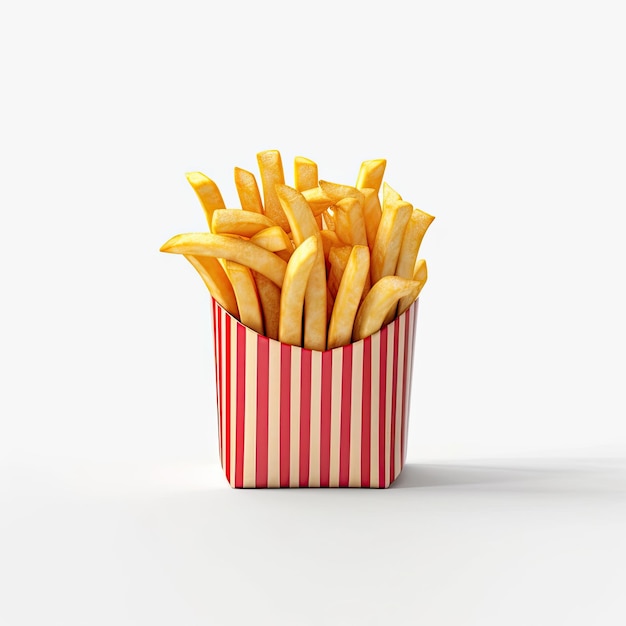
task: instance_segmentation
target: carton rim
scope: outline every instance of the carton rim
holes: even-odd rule
[[[410,312],[419,308],[419,295],[408,309],[373,334],[355,342],[322,351],[312,349],[297,345],[284,343],[261,334],[244,324],[223,307],[220,303],[211,296],[211,298],[217,307],[218,307],[232,320],[257,336],[265,339],[270,342],[273,342],[281,346],[286,346],[320,354],[331,353],[336,350],[342,350],[349,346],[353,346],[372,338],[381,333],[384,328],[389,326],[399,320]]]

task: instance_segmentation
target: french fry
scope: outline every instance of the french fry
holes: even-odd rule
[[[186,255],[184,256],[196,270],[207,287],[212,297],[229,313],[233,316],[239,319],[239,313],[235,294],[231,283],[218,259],[213,257]]]
[[[327,349],[331,349],[349,344],[351,340],[355,319],[366,281],[369,277],[370,253],[368,245],[355,245],[352,249],[341,280],[334,303],[329,325]]]
[[[352,246],[348,245],[333,246],[329,253],[329,259],[328,288],[334,299],[336,297],[348,260],[352,251]]]
[[[294,251],[287,266],[283,285],[281,290],[279,332],[279,340],[283,343],[302,346],[303,310],[307,286],[318,256],[318,237],[312,234],[300,244]]]
[[[245,266],[230,260],[225,260],[225,271],[232,285],[237,301],[238,308],[240,312],[240,322],[260,334],[264,332],[262,311],[255,284],[251,270]]]
[[[264,201],[264,213],[275,223],[288,233],[290,229],[289,223],[278,199],[276,192],[276,185],[284,185],[285,181],[281,156],[279,150],[268,150],[257,153],[257,160],[260,172],[262,184]]]
[[[414,207],[411,214],[405,229],[395,271],[395,275],[409,279],[414,279],[413,275],[416,263],[417,256],[422,239],[427,229],[434,219],[434,217]],[[396,312],[393,308],[388,314],[385,320],[385,324],[389,323],[396,317]],[[406,304],[406,297],[402,305]]]
[[[318,165],[313,161],[304,157],[298,156],[294,160],[294,186],[298,191],[303,192],[309,189],[315,189],[318,185]],[[317,225],[320,230],[323,228],[323,224],[321,214],[315,216]]]
[[[235,166],[234,175],[235,185],[241,205],[241,209],[263,214],[263,205],[257,181],[253,173]]]
[[[413,208],[409,203],[398,201],[384,206],[371,257],[371,275],[372,283],[379,281],[382,277],[394,274],[402,242],[403,233]]]
[[[354,187],[335,183],[323,180],[319,180],[319,186],[325,194],[327,196],[331,199],[333,205],[346,198],[355,198],[360,201],[362,206],[363,200],[363,195],[359,190]]]
[[[359,191],[359,196],[350,197],[350,196],[338,201],[334,206],[335,230],[339,240],[350,245],[360,245],[368,247],[368,268],[369,266],[369,250],[361,199],[363,196]],[[362,291],[363,297],[368,293],[371,286],[371,279],[368,271]]]
[[[334,298],[327,286],[327,319],[330,319],[334,305]]]
[[[399,193],[389,185],[386,181],[383,185],[383,204],[382,202],[383,210],[386,205],[396,204],[394,203],[402,202],[403,200]]]
[[[397,305],[398,300],[403,297],[410,297],[414,299],[420,288],[419,281],[408,280],[397,276],[384,276],[372,286],[367,296],[363,299],[356,316],[352,338],[353,341],[358,341],[373,334],[382,328],[386,316],[389,310]]]
[[[293,244],[290,238],[280,226],[274,226],[260,231],[253,235],[250,240],[257,245],[276,253],[284,261],[288,262],[293,250]]]
[[[201,203],[205,214],[209,229],[211,228],[211,223],[213,210],[226,208],[220,191],[216,183],[201,172],[188,172],[186,177],[196,194]]]
[[[380,223],[382,211],[378,192],[373,188],[363,188],[361,191],[364,197],[362,210],[365,223],[367,242],[371,252],[374,246],[377,231]]]
[[[324,223],[327,229],[333,231],[335,230],[335,222],[334,215],[332,209],[328,208],[322,213]]]
[[[288,250],[292,248],[292,243],[289,237],[281,227],[275,225],[261,230],[251,236],[250,240],[256,244],[261,246],[273,252]]]
[[[414,207],[405,229],[396,269],[396,275],[406,278],[412,278],[416,263],[417,256],[425,233],[435,217]]]
[[[328,197],[320,187],[317,186],[301,192],[309,205],[314,215],[316,216],[320,215],[333,204],[332,200]]]
[[[279,200],[290,225],[295,245],[300,246],[309,236],[315,236],[317,241],[317,252],[315,262],[308,281],[304,306],[304,347],[308,349],[324,350],[326,346],[327,326],[327,284],[325,260],[320,232],[310,207],[302,194],[296,190],[286,185],[277,185],[276,190]]]
[[[185,233],[174,236],[161,246],[160,251],[187,255],[216,257],[227,260],[231,260],[256,270],[266,276],[278,286],[282,286],[287,264],[275,254],[247,240],[231,236],[200,232],[201,233]]]
[[[294,160],[294,185],[297,190],[301,192],[318,186],[318,165],[313,161],[304,157],[298,156]]]
[[[263,323],[266,336],[272,339],[278,340],[280,312],[280,303],[281,289],[275,285],[272,281],[262,274],[253,270],[252,273],[255,281],[263,315]]]
[[[360,167],[357,179],[356,186],[358,189],[371,188],[375,189],[377,195],[379,192],[384,175],[386,164],[386,159],[374,159],[363,161]]]
[[[417,280],[421,281],[425,283],[428,277],[428,273],[426,261],[425,259],[417,259],[416,262],[413,275],[413,280]]]
[[[246,237],[251,237],[260,231],[277,225],[274,222],[263,214],[252,211],[237,209],[221,209],[213,211],[211,226],[211,231],[215,234],[234,234]]]
[[[412,279],[420,283],[419,291],[413,296],[406,296],[401,298],[398,303],[397,312],[398,316],[405,312],[413,303],[418,296],[421,290],[425,284],[428,278],[426,261],[423,259],[417,259]]]
[[[335,233],[340,241],[345,244],[354,245],[368,245],[367,236],[362,207],[362,201],[355,197],[348,196],[338,201],[334,206]]]
[[[330,267],[329,255],[332,247],[343,245],[342,244],[334,231],[325,229],[320,231],[327,271],[327,274]]]

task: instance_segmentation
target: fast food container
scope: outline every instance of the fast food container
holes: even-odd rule
[[[213,300],[212,306],[216,371],[218,425],[220,458],[227,481],[234,488],[299,487],[356,487],[387,488],[398,477],[405,462],[413,359],[418,300],[404,313],[372,336],[346,346],[321,352],[288,345],[261,335],[240,323]]]

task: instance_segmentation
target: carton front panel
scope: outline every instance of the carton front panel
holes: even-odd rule
[[[388,487],[401,471],[406,454],[407,422],[411,381],[412,345],[414,340],[416,303],[403,315],[374,335],[351,345],[324,352],[312,351],[280,343],[259,335],[239,323],[214,302],[213,307],[215,339],[217,400],[221,461],[228,481],[234,487]]]

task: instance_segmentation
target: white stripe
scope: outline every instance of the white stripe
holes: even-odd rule
[[[309,487],[319,487],[320,483],[320,455],[321,401],[322,394],[321,381],[321,375],[322,353],[318,351],[312,351],[311,366],[311,409],[310,432],[310,453],[309,476]]]
[[[244,428],[244,450],[243,487],[256,487],[256,426],[257,384],[257,334],[246,327],[245,338],[246,342],[245,383],[245,405]]]
[[[222,308],[217,306],[217,314],[220,319],[220,342],[221,348],[219,357],[221,377],[220,384],[220,394],[219,406],[221,422],[221,442],[222,464],[224,469],[226,469],[226,406],[225,399],[226,395],[225,368],[225,339],[226,335],[225,328],[225,313]]]
[[[329,486],[336,488],[339,484],[340,456],[341,412],[341,389],[343,372],[342,367],[342,349],[334,349],[332,352],[332,387],[331,408],[330,467]]]
[[[371,339],[371,407],[370,460],[370,485],[373,487],[379,487],[379,407],[380,385],[379,381],[381,353],[380,350],[380,333],[376,333]]]
[[[300,400],[301,392],[300,388],[301,370],[301,356],[302,348],[295,346],[291,346],[291,387],[290,418],[290,487],[299,487],[299,448],[300,426]]]
[[[279,444],[280,434],[280,343],[274,340],[269,340],[269,382],[268,405],[268,487],[280,487],[280,448]]]
[[[349,487],[359,487],[361,484],[361,466],[362,434],[361,432],[363,388],[362,382],[363,370],[363,340],[353,343],[352,352],[352,378],[351,403],[350,446]]]
[[[392,388],[393,378],[393,368],[397,365],[393,362],[394,356],[393,348],[394,344],[394,325],[390,324],[388,327],[387,340],[387,362],[386,381],[385,414],[385,477],[384,486],[388,486],[389,482],[391,434],[392,398],[393,392]]]

